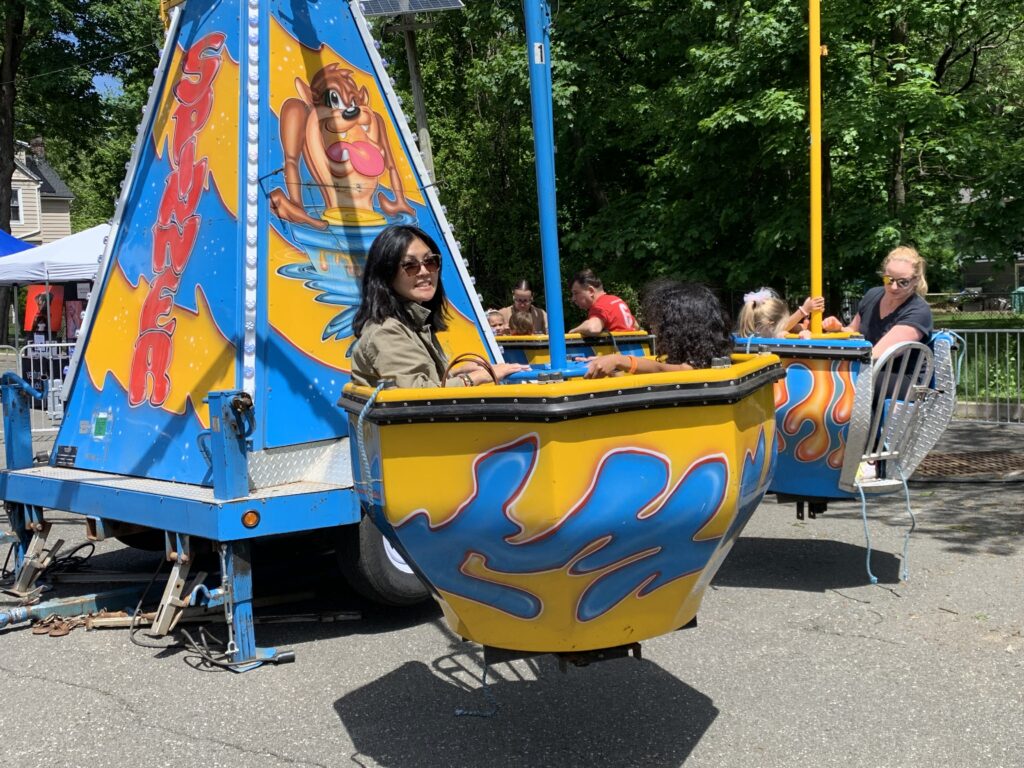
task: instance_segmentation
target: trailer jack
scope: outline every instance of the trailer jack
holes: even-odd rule
[[[189,535],[166,533],[167,558],[173,563],[172,570],[148,635],[157,637],[164,636],[173,630],[187,608],[211,609],[223,606],[228,636],[223,658],[214,658],[203,648],[193,642],[195,649],[208,663],[238,672],[248,671],[266,663],[288,663],[295,660],[294,652],[256,646],[252,608],[253,604],[250,550],[248,542],[240,541],[220,543],[221,587],[210,589],[205,584],[206,573],[199,573],[191,582],[189,588],[185,587],[193,559]]]

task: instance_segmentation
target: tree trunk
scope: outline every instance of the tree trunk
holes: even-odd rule
[[[15,149],[15,110],[16,88],[15,80],[19,66],[24,43],[23,37],[25,24],[26,10],[24,0],[8,0],[8,9],[4,16],[3,39],[3,52],[0,61],[0,230],[10,233],[10,208]]]
[[[896,140],[890,156],[890,166],[888,192],[888,213],[897,220],[906,203],[906,192],[904,146],[908,126],[901,114],[897,119],[895,127]],[[908,38],[908,26],[905,16],[895,19],[890,30],[890,44],[900,50],[899,55],[890,61],[890,65],[896,61],[905,61]],[[891,72],[889,82],[895,89],[906,82],[906,74],[902,68]]]
[[[15,122],[16,78],[24,45],[24,35],[26,16],[25,0],[7,0],[8,9],[4,15],[3,38],[3,52],[0,61],[0,230],[10,233],[12,185],[15,151]],[[12,292],[9,286],[0,286],[0,343],[7,343]]]
[[[896,144],[892,151],[890,163],[890,181],[888,193],[888,208],[891,218],[898,218],[906,202],[906,190],[904,176],[905,165],[904,158],[904,142],[906,126],[902,123],[897,126]]]

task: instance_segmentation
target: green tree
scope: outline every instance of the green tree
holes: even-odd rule
[[[805,292],[808,278],[808,64],[806,3],[792,0],[693,0],[682,2],[580,0],[553,8],[553,51],[558,187],[563,273],[587,263],[615,286],[669,273],[707,281],[728,293],[767,283],[793,294]],[[1007,259],[1024,247],[1024,205],[1017,191],[1024,179],[1022,99],[1024,95],[1023,2],[909,0],[855,5],[826,0],[823,10],[824,75],[825,267],[831,294],[869,280],[886,250],[900,242],[916,243],[930,260],[938,284],[954,279],[959,259],[981,256]],[[466,12],[434,16],[434,25],[419,38],[441,192],[486,299],[501,303],[513,279],[540,274],[524,45],[518,4],[495,0],[469,4]],[[401,84],[404,59],[400,39],[387,39]]]
[[[54,50],[55,36],[33,36],[26,53],[18,90],[18,133],[27,136],[42,136],[46,142],[48,161],[56,168],[75,195],[72,218],[73,229],[80,230],[111,218],[116,195],[130,156],[132,143],[158,58],[162,34],[158,13],[158,0],[93,0],[74,4],[71,19],[56,37],[58,55]],[[97,77],[103,77],[109,88],[102,93],[96,88]],[[58,5],[50,2],[51,13]]]
[[[75,193],[77,202],[71,213],[75,230],[109,218],[114,209],[112,200],[129,154],[134,127],[157,56],[160,28],[157,13],[158,0],[9,0],[0,6],[0,216],[0,228],[10,232],[10,202],[16,138],[42,136],[47,144],[47,157]],[[95,80],[100,75],[116,76],[122,87],[119,93],[104,98],[96,89]],[[10,289],[0,287],[0,339],[6,338]]]

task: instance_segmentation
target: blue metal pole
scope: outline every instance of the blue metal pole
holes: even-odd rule
[[[534,139],[543,271],[546,307],[548,315],[549,345],[552,369],[563,369],[566,364],[565,328],[562,307],[561,278],[559,262],[556,205],[552,97],[550,54],[550,11],[546,0],[524,0]]]

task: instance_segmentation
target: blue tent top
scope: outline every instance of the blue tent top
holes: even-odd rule
[[[0,256],[5,256],[32,248],[32,245],[12,236],[0,229]]]

